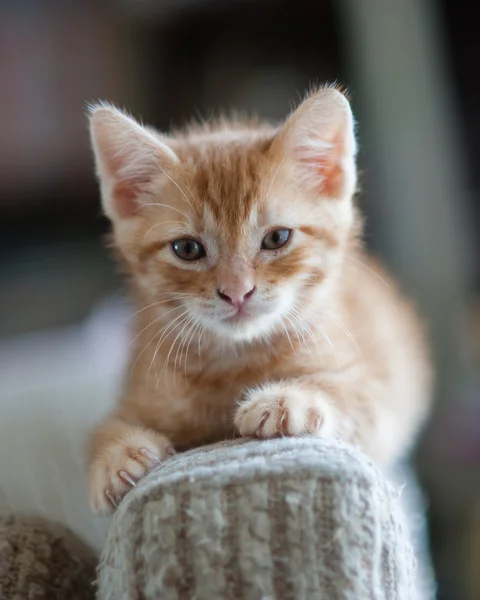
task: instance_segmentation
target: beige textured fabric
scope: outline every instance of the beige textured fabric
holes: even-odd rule
[[[31,518],[0,514],[0,600],[93,600],[95,596],[94,581],[97,561],[94,553],[84,546],[70,531],[38,518]]]
[[[264,441],[238,440],[177,455],[162,465],[125,498],[115,516],[103,554],[99,575],[99,600],[190,600],[240,599],[253,600],[365,600],[409,600],[415,597],[413,589],[415,563],[402,520],[398,496],[364,455],[338,442],[307,438]]]

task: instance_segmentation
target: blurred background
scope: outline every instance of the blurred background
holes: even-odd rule
[[[207,118],[222,109],[236,108],[275,120],[283,118],[312,82],[337,81],[347,86],[358,122],[362,192],[359,201],[367,213],[367,243],[387,263],[419,305],[430,327],[438,376],[435,413],[416,454],[417,472],[426,491],[431,550],[436,570],[439,600],[478,600],[480,593],[480,85],[475,73],[480,60],[480,47],[473,3],[455,0],[311,0],[2,0],[0,9],[0,422],[14,437],[15,410],[30,424],[24,435],[36,435],[39,445],[44,437],[40,423],[49,421],[39,399],[50,397],[53,388],[81,395],[87,379],[93,390],[102,377],[114,376],[123,357],[122,337],[114,327],[122,296],[122,282],[103,244],[107,223],[101,216],[87,133],[85,106],[91,100],[107,99],[163,130],[183,123],[192,116]],[[20,505],[34,494],[12,492],[7,474],[19,471],[13,459],[0,458],[0,502]],[[70,413],[69,397],[54,412],[65,416]],[[56,445],[48,462],[59,462]],[[29,453],[24,452],[24,469],[32,463]]]

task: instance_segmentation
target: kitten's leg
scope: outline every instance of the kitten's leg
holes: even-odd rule
[[[337,438],[360,448],[380,464],[387,465],[407,450],[415,433],[423,421],[428,404],[426,390],[400,394],[395,389],[391,381],[345,373],[304,376],[282,382],[268,384],[259,388],[247,390],[235,416],[235,425],[240,435],[267,438],[281,436],[314,435]]]
[[[428,406],[428,390],[419,383],[418,387],[402,388],[399,392],[388,378],[365,377],[360,372],[354,373],[317,374],[265,385],[259,388],[247,390],[235,416],[235,425],[240,435],[267,438],[282,436],[313,435],[336,438],[358,447],[381,465],[388,465],[409,450],[414,437],[425,417]]]
[[[131,424],[115,416],[110,416],[96,429],[91,440],[89,477],[90,481],[90,503],[93,510],[98,513],[109,513],[115,508],[126,493],[143,477],[158,464],[169,456],[174,453],[173,446],[165,436],[152,430]]]
[[[235,426],[241,435],[265,438],[287,435],[315,435],[338,438],[346,442],[355,444],[380,461],[386,461],[403,449],[422,418],[423,410],[420,397],[416,403],[412,395],[410,409],[405,402],[400,407],[395,399],[394,386],[386,380],[380,380],[356,370],[352,372],[308,375],[247,390],[235,416]]]

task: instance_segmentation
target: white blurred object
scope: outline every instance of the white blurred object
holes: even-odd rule
[[[0,508],[31,515],[40,515],[66,525],[96,549],[101,549],[109,524],[109,518],[94,517],[89,508],[86,483],[85,448],[87,437],[94,425],[113,405],[121,383],[128,347],[128,309],[123,302],[114,299],[99,306],[85,323],[66,329],[32,334],[0,342]]]

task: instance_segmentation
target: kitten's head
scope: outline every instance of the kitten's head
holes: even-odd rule
[[[352,199],[356,184],[354,124],[348,101],[337,89],[325,88],[308,97],[278,129],[226,122],[194,128],[175,136],[163,135],[141,125],[130,117],[109,105],[97,105],[90,111],[91,133],[104,209],[113,224],[114,241],[124,260],[145,305],[151,305],[181,322],[191,317],[190,322],[231,340],[246,340],[260,337],[298,321],[309,306],[326,302],[347,245],[351,239],[355,217]]]

